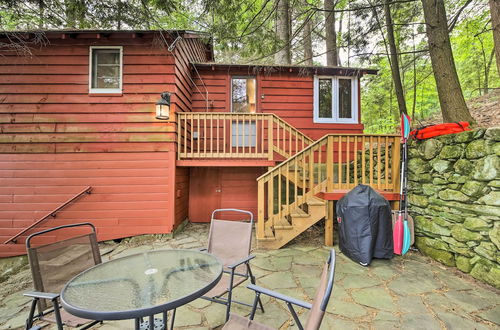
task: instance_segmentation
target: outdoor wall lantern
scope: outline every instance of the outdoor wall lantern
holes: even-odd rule
[[[161,95],[160,99],[156,102],[156,119],[163,120],[168,120],[170,116],[170,104],[171,104],[170,100],[171,94],[168,92],[162,92]]]

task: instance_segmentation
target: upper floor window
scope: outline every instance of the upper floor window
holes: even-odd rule
[[[232,77],[231,86],[231,112],[256,113],[256,81],[255,77]]]
[[[89,89],[90,93],[122,93],[122,46],[94,46],[90,48]]]
[[[358,118],[357,77],[342,77],[314,76],[314,123],[358,123]]]

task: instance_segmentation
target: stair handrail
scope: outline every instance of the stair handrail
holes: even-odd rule
[[[7,244],[11,242],[17,243],[16,242],[17,238],[31,229],[35,227],[49,217],[55,217],[57,213],[72,202],[80,197],[85,194],[90,194],[92,189],[91,185],[87,187],[63,203],[55,209],[49,212],[41,218],[29,226],[25,228],[15,235],[6,240],[3,244]]]
[[[284,125],[292,130],[295,135],[299,136],[304,140],[307,142],[305,143],[309,145],[315,142],[314,141],[314,140],[309,137],[296,128],[274,113],[270,113],[273,117],[274,121],[279,125],[279,124]],[[284,156],[292,157],[294,155],[285,155],[281,154]],[[275,146],[273,142],[273,147],[277,147],[279,150],[279,146]]]

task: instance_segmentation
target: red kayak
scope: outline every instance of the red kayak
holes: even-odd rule
[[[470,131],[469,124],[470,123],[463,121],[456,123],[446,123],[428,126],[423,127],[417,129],[410,132],[410,135],[415,138],[421,140],[431,138],[437,136],[458,133],[465,131]]]

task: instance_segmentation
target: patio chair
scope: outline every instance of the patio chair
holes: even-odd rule
[[[250,267],[250,262],[255,256],[250,255],[253,225],[253,214],[248,211],[236,209],[216,209],[212,213],[208,242],[207,252],[216,256],[222,261],[224,266],[223,275],[217,285],[201,298],[226,305],[226,322],[229,318],[231,306],[232,302],[252,307],[252,305],[243,302],[237,301],[232,298],[233,289],[240,284],[249,279],[252,284],[255,284],[255,279]],[[222,212],[230,213],[234,215],[243,215],[249,217],[248,221],[222,220],[215,217]],[[261,310],[264,312],[262,302],[258,299]],[[223,297],[226,293],[228,297]]]
[[[310,311],[305,326],[305,330],[315,330],[319,329],[333,288],[335,269],[335,250],[331,249],[327,263],[325,263],[321,277],[319,286],[312,304],[254,285],[249,285],[248,288],[254,290],[256,294],[255,299],[251,313],[248,319],[239,315],[231,314],[228,322],[224,325],[223,330],[241,330],[245,329],[256,330],[271,330],[272,328],[257,322],[253,320],[257,306],[257,302],[262,294],[284,301],[289,309],[294,319],[297,326],[300,330],[304,329],[292,305],[294,305],[311,310]]]
[[[76,317],[59,308],[59,295],[64,285],[72,278],[83,271],[102,262],[97,241],[95,227],[90,223],[80,223],[51,228],[30,235],[26,240],[26,244],[32,276],[35,291],[27,292],[23,296],[31,297],[32,301],[28,319],[26,321],[26,329],[40,329],[37,326],[33,327],[33,323],[36,319],[56,323],[59,330],[63,330],[63,325],[75,327],[88,324],[81,329],[86,329],[100,322]],[[52,237],[58,237],[63,231],[71,237],[48,244],[33,246],[32,242],[36,238],[41,242],[45,242]],[[34,313],[38,307],[38,315]],[[48,308],[49,303],[53,308]],[[90,230],[90,233],[82,234]]]

